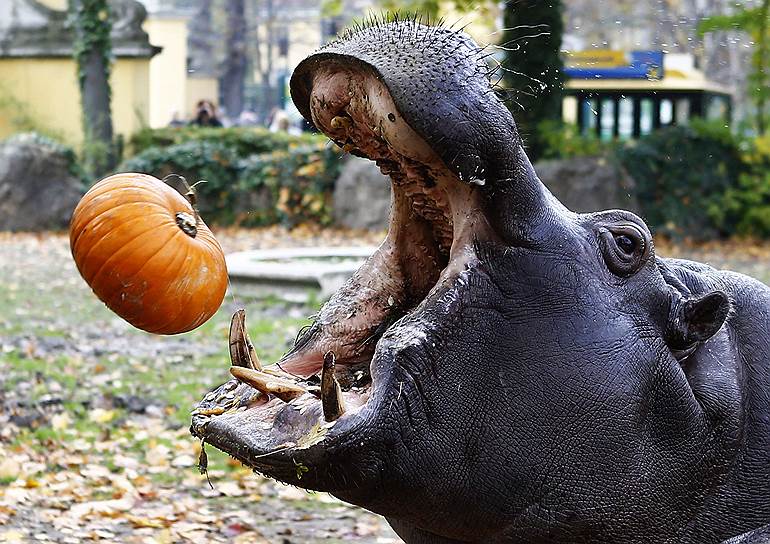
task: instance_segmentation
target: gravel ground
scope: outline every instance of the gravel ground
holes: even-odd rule
[[[219,313],[208,323],[194,332],[172,337],[159,337],[137,331],[105,309],[79,277],[69,254],[67,238],[60,234],[0,234],[0,542],[50,541],[55,542],[266,542],[283,544],[325,542],[400,543],[382,518],[342,503],[325,494],[312,494],[263,479],[208,447],[211,489],[195,467],[200,446],[187,433],[190,406],[207,390],[227,379],[226,337],[229,317],[236,307],[246,306],[250,332],[263,361],[276,360],[316,309],[280,302],[239,300],[238,293],[230,293]],[[254,231],[227,230],[216,233],[226,251],[286,246],[373,245],[382,240],[382,233],[300,230],[290,232],[275,228]],[[744,272],[770,283],[770,244],[730,243],[694,247],[658,243],[658,253],[685,257]]]

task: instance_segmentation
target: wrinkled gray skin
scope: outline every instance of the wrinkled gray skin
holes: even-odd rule
[[[409,21],[375,24],[350,33],[305,60],[292,77],[292,95],[300,111],[346,150],[375,159],[393,179],[394,197],[389,239],[367,265],[323,307],[317,320],[280,363],[294,375],[318,375],[323,352],[335,351],[348,411],[317,439],[312,426],[324,424],[319,403],[308,395],[305,409],[261,397],[243,383],[235,391],[251,399],[248,409],[215,417],[194,416],[192,432],[270,477],[310,489],[323,490],[385,516],[407,543],[718,543],[770,523],[770,289],[749,277],[691,262],[657,257],[646,224],[625,210],[576,215],[563,207],[540,183],[525,154],[512,117],[490,87],[481,51],[466,35]],[[345,369],[364,368],[373,382],[358,388],[344,384]],[[763,542],[762,531],[733,542]]]

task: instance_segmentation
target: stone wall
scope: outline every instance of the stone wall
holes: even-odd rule
[[[608,157],[578,157],[561,160],[541,161],[535,165],[535,170],[542,181],[557,198],[572,211],[584,213],[612,209],[625,209],[639,214],[640,207],[635,196],[635,183],[623,169]]]

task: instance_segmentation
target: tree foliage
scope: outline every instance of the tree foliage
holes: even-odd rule
[[[748,77],[749,93],[755,107],[754,124],[758,134],[767,134],[770,123],[770,0],[762,0],[759,4],[752,6],[742,6],[736,3],[736,10],[731,14],[708,17],[701,22],[698,29],[700,34],[723,30],[741,30],[750,34],[754,43],[754,50],[752,55],[751,70]]]
[[[552,124],[561,122],[562,85],[564,80],[563,65],[560,55],[563,30],[563,8],[561,0],[506,0],[504,11],[504,32],[501,46],[505,51],[503,84],[509,91],[508,103],[528,147],[530,155],[535,159],[542,154],[545,143],[538,126],[549,120]]]

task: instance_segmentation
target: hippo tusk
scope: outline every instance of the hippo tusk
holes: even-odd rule
[[[253,345],[247,331],[245,324],[245,309],[239,309],[232,316],[229,335],[229,346],[231,362],[233,366],[248,368],[261,371],[262,367]]]
[[[342,394],[341,388],[334,375],[335,365],[335,357],[334,353],[330,351],[325,354],[323,363],[321,381],[321,398],[324,417],[327,422],[334,421],[344,414],[345,410],[344,400]]]
[[[288,402],[308,392],[299,385],[272,375],[252,369],[239,366],[232,366],[229,371],[236,379],[253,387],[263,393],[275,396],[284,402]]]

